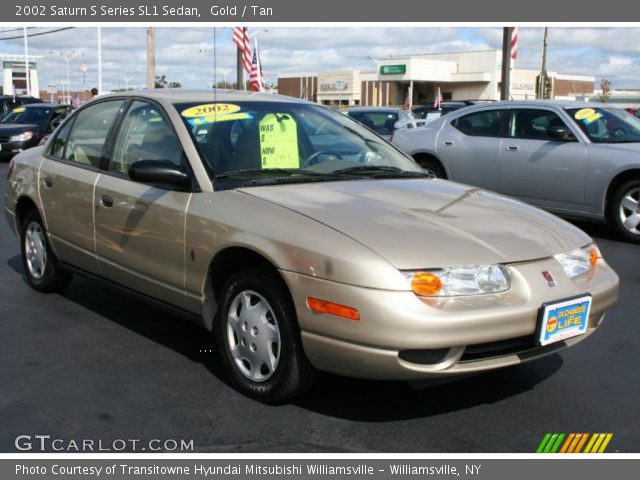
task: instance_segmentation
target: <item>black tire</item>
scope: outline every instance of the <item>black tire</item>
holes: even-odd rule
[[[32,288],[43,293],[51,293],[61,291],[70,283],[72,276],[69,272],[61,269],[58,261],[50,247],[43,223],[37,210],[31,209],[24,217],[21,227],[20,238],[22,263],[26,279]],[[33,228],[41,234],[42,244],[38,247],[45,252],[44,268],[38,269],[34,268],[30,268],[29,263],[27,249],[27,233],[29,228]]]
[[[419,158],[415,161],[424,169],[433,175],[438,178],[446,179],[446,174],[443,167],[438,160],[430,157],[426,158]]]
[[[640,216],[640,179],[634,179],[626,182],[616,189],[609,202],[608,207],[607,217],[610,223],[615,229],[619,235],[628,240],[635,243],[640,243],[640,221],[635,226],[635,228],[631,229],[624,225],[623,218],[633,215]],[[635,212],[623,205],[623,200],[630,195],[638,202],[635,208]]]
[[[214,328],[216,346],[224,369],[233,386],[245,395],[264,403],[277,403],[290,399],[303,393],[314,383],[317,373],[304,354],[294,306],[287,287],[277,273],[265,269],[249,268],[232,275],[223,287],[221,302]],[[279,336],[278,349],[275,342],[269,343],[272,353],[277,350],[277,364],[273,370],[265,363],[255,359],[259,354],[262,340],[251,343],[255,337],[250,324],[240,331],[244,323],[245,307],[239,297],[244,293],[252,301],[257,303],[266,301],[265,306],[270,307],[271,313],[265,314],[264,318],[268,319],[273,333],[273,325],[277,326]],[[265,379],[258,380],[248,377],[257,371],[252,367],[260,364],[260,375],[269,376]],[[236,308],[237,323],[228,320],[232,305]],[[245,356],[244,360],[234,358],[232,350],[236,352],[236,356]],[[266,335],[261,332],[256,331],[256,335]]]

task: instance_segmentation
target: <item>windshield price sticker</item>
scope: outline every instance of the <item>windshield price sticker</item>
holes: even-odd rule
[[[186,118],[207,117],[214,115],[228,115],[240,111],[241,107],[237,105],[222,103],[215,103],[213,104],[205,104],[192,107],[182,111],[181,115]]]
[[[289,115],[283,114],[266,114],[259,123],[261,163],[263,169],[276,168],[299,168],[298,138],[297,131],[297,124]]]
[[[25,107],[18,107],[13,110],[13,112],[17,113],[21,113],[25,111],[26,110]]]

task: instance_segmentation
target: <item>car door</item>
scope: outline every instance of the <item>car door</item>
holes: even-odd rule
[[[536,108],[515,108],[510,111],[507,135],[500,156],[500,192],[543,207],[567,210],[583,210],[586,170],[586,150],[585,146],[558,113],[549,108]],[[562,126],[573,132],[570,140],[556,140],[547,135],[547,129],[554,126]]]
[[[97,272],[94,244],[94,216],[93,199],[94,187],[100,175],[99,169],[107,136],[124,103],[121,99],[97,103],[81,110],[57,132],[39,172],[39,191],[47,230],[50,236],[52,247],[62,260],[76,267],[93,273]]]
[[[450,179],[455,181],[497,191],[499,174],[499,161],[504,123],[508,110],[504,108],[484,109],[466,114],[445,122],[436,139],[435,151],[445,165]]]
[[[105,277],[132,289],[173,304],[184,305],[185,258],[184,239],[186,210],[192,193],[167,187],[140,183],[129,178],[129,169],[137,160],[167,160],[188,171],[186,159],[177,136],[164,112],[157,104],[135,99],[129,106],[121,121],[113,146],[108,169],[98,180],[95,190],[96,248],[101,274]]]

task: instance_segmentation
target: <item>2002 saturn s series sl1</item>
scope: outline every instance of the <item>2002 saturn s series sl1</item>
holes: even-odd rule
[[[577,343],[594,332],[617,297],[618,279],[587,234],[556,217],[528,205],[476,188],[432,178],[408,157],[357,122],[327,108],[286,97],[238,92],[150,92],[103,96],[80,108],[58,128],[47,144],[18,155],[9,166],[5,212],[20,241],[26,279],[37,291],[54,292],[66,287],[73,273],[88,273],[182,310],[214,333],[212,337],[227,374],[238,390],[265,402],[283,401],[308,389],[317,370],[371,379],[418,379],[482,371],[517,364]]]

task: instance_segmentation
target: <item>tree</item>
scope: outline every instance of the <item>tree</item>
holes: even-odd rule
[[[600,89],[601,91],[599,95],[599,101],[602,103],[606,103],[610,100],[611,94],[611,81],[607,79],[602,79],[600,85]]]
[[[156,76],[155,79],[155,83],[154,88],[166,88],[168,84],[165,74],[161,76]]]
[[[155,79],[155,83],[154,88],[180,88],[182,87],[180,83],[178,82],[173,82],[175,81],[170,82],[166,79],[166,75],[162,75],[160,76],[156,76]]]

